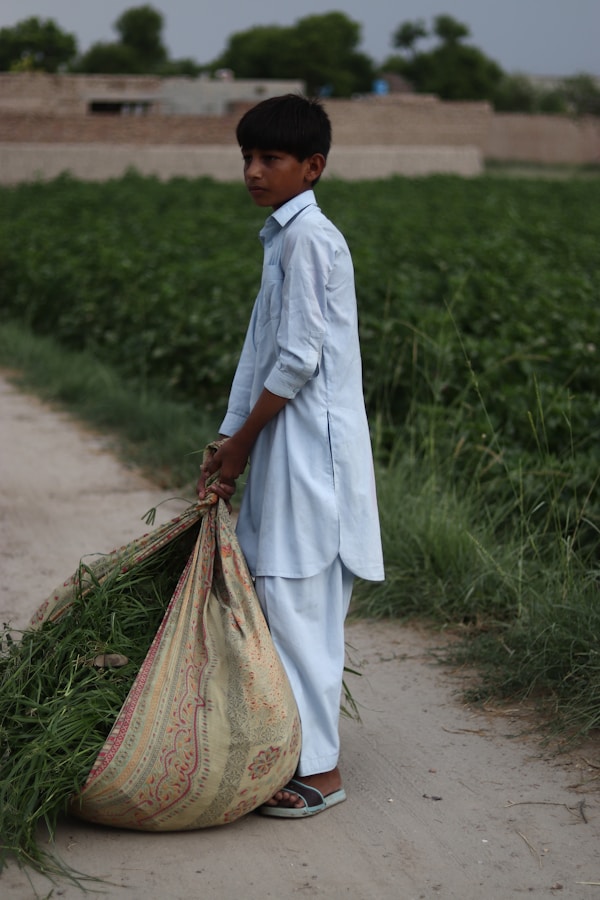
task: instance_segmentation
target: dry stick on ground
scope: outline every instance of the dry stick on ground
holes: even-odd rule
[[[541,855],[538,850],[534,847],[525,835],[521,832],[517,830],[516,832],[525,842],[529,848],[531,853],[538,858],[538,863],[541,869],[542,859]]]
[[[561,806],[567,809],[571,813],[576,815],[578,813],[586,824],[588,824],[587,818],[584,812],[584,808],[586,804],[586,800],[584,799],[579,802],[575,808],[569,806],[565,803],[550,801],[508,801],[504,806],[508,808],[519,805],[546,805]]]

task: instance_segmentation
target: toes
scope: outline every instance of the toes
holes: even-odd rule
[[[279,806],[299,808],[303,805],[303,800],[297,793],[281,790],[274,794],[272,798],[265,802],[265,806]]]

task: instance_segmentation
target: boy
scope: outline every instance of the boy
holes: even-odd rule
[[[324,170],[332,136],[329,118],[320,103],[293,94],[267,99],[248,111],[239,122],[236,135],[242,151],[245,183],[256,205],[273,209],[260,234],[264,249],[263,276],[231,390],[227,413],[219,431],[227,438],[201,472],[198,495],[205,497],[207,477],[220,469],[219,479],[209,488],[228,502],[249,459],[251,463],[236,532],[255,583],[256,591],[297,702],[302,726],[302,750],[296,777],[258,811],[266,815],[289,817],[312,815],[346,799],[338,766],[339,746],[338,726],[344,663],[344,625],[355,575],[373,581],[384,577],[371,448],[363,396],[353,266],[345,239],[317,207],[313,188]]]

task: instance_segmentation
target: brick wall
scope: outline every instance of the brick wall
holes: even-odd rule
[[[164,82],[151,77],[77,76],[30,74],[0,74],[0,143],[4,145],[102,145],[150,147],[232,146],[236,124],[242,112],[251,104],[246,101],[233,102],[231,84],[227,85],[229,113],[222,115],[161,115],[160,105]],[[448,103],[431,96],[400,94],[354,100],[327,100],[326,105],[332,121],[335,147],[434,148],[475,148],[483,158],[504,161],[583,164],[600,162],[600,118],[576,120],[566,117],[495,114],[487,103]],[[129,101],[150,102],[149,113],[145,115],[113,115],[88,113],[89,100],[125,98]],[[263,90],[259,83],[240,84],[238,92]],[[220,86],[210,81],[211,90]]]
[[[410,146],[462,146],[473,145],[482,148],[486,141],[489,127],[493,114],[490,105],[486,103],[444,102],[433,96],[392,94],[385,97],[375,97],[357,101],[331,100],[326,104],[332,123],[334,142],[341,145],[363,145],[368,144]]]
[[[60,143],[12,143],[0,143],[0,183],[11,184],[40,179],[51,179],[66,171],[77,179],[100,181],[121,176],[132,167],[142,174],[152,175],[164,180],[177,176],[194,178],[205,176],[221,181],[242,181],[242,162],[238,148],[232,145],[156,145]],[[477,147],[407,147],[372,145],[365,146],[334,146],[330,155],[324,177],[335,177],[346,180],[362,180],[384,178],[397,174],[414,177],[444,172],[467,176],[479,175],[482,170],[481,154]]]
[[[330,100],[325,104],[333,124],[334,145],[451,146],[484,145],[492,114],[488,104],[472,103],[442,103],[435,98],[424,97],[405,99],[400,97],[382,102],[378,99],[359,101]],[[231,114],[222,116],[160,115],[54,114],[37,111],[19,111],[5,109],[0,114],[0,142],[39,143],[134,143],[143,145],[188,144],[229,144],[234,140],[235,126],[246,104],[236,104]]]
[[[510,114],[495,114],[491,119],[487,138],[483,147],[485,157],[490,160],[532,162],[548,164],[600,164],[600,117],[586,117],[579,120],[561,116]]]
[[[0,114],[0,142],[37,143],[62,143],[85,144],[95,143],[152,145],[209,144],[231,144],[234,140],[235,126],[239,117],[229,116],[220,117],[208,116],[133,116],[100,114],[55,116],[41,113],[25,113],[5,112]]]
[[[149,101],[158,103],[160,97],[162,80],[149,76],[57,75],[42,73],[0,73],[0,115],[10,112],[39,113],[51,115],[80,116],[86,113],[88,104],[92,99],[119,100],[125,95],[131,101]]]

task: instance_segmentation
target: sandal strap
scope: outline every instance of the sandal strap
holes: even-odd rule
[[[324,796],[319,790],[308,785],[297,779],[293,779],[285,786],[284,790],[298,794],[304,801],[307,807],[314,807],[324,804]]]

